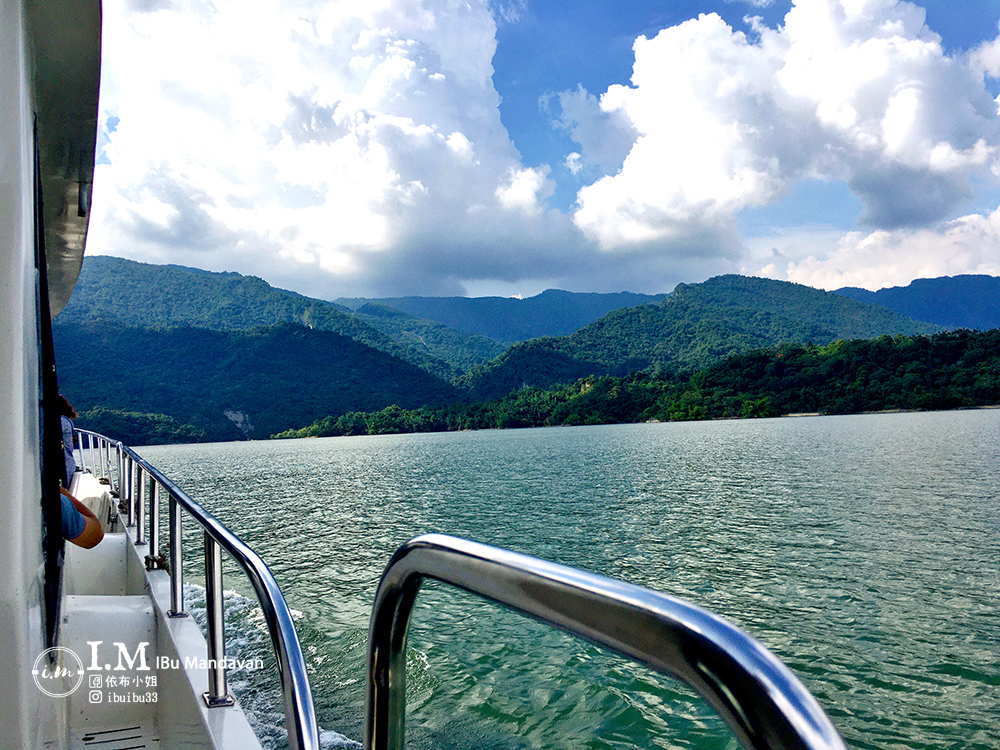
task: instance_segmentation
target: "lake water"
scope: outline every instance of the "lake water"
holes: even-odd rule
[[[370,607],[383,566],[399,544],[423,532],[449,533],[535,555],[689,599],[734,621],[780,656],[817,697],[852,748],[1000,748],[1000,410],[975,411],[589,427],[153,447],[140,451],[265,557],[296,612],[326,746],[347,745],[362,738],[365,648]],[[409,634],[407,745],[418,748],[730,748],[737,743],[707,706],[678,683],[470,596],[431,582],[421,589]],[[243,577],[229,572],[232,650],[268,651]],[[273,735],[273,676],[233,674],[233,685],[265,735]],[[189,581],[197,585],[199,546],[192,546]]]

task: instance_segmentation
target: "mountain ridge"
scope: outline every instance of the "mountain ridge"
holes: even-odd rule
[[[698,284],[681,284],[660,302],[614,311],[567,337],[538,339],[517,344],[495,360],[478,367],[456,381],[478,399],[500,398],[513,388],[527,386],[546,388],[590,375],[621,375],[649,368],[665,371],[703,368],[727,356],[781,343],[828,343],[836,339],[868,338],[885,333],[919,334],[937,332],[941,327],[909,319],[886,308],[789,282],[726,274]]]
[[[449,364],[399,343],[340,306],[273,287],[261,278],[231,272],[211,272],[179,266],[166,266],[142,263],[112,256],[89,256],[84,259],[77,285],[66,307],[53,321],[58,324],[113,321],[129,326],[151,327],[192,326],[213,330],[243,330],[286,323],[335,332],[415,365],[445,380],[453,378],[460,372]]]
[[[375,303],[427,320],[432,320],[453,328],[489,338],[507,345],[543,336],[567,335],[614,310],[660,300],[667,295],[647,295],[629,292],[605,293],[570,292],[556,289],[547,289],[540,294],[525,298],[489,296],[485,297],[427,297],[415,296],[391,298],[338,298],[337,303],[356,310],[366,304]]]
[[[964,328],[986,330],[1000,327],[1000,278],[981,274],[965,274],[961,275],[916,279],[906,286],[887,287],[874,292],[856,287],[844,287],[833,292],[857,300],[881,305],[907,316],[952,328]]]
[[[457,389],[419,368],[338,333],[287,323],[265,328],[222,331],[191,327],[140,328],[104,321],[54,324],[53,335],[62,391],[81,413],[100,408],[119,415],[131,413],[172,418],[179,428],[213,441],[262,438],[331,414],[405,404],[411,409],[431,403],[441,404],[460,398]],[[101,431],[103,425],[92,421],[82,425]]]
[[[567,335],[539,337],[504,347],[493,339],[456,329],[371,300],[354,299],[355,309],[277,289],[255,277],[146,264],[103,256],[87,259],[74,297],[53,324],[64,391],[81,409],[111,423],[178,439],[229,439],[264,437],[328,417],[391,408],[415,409],[434,404],[499,398],[528,386],[542,389],[591,377],[666,377],[700,370],[731,355],[784,344],[823,345],[839,339],[868,339],[884,334],[914,335],[938,332],[943,326],[907,318],[886,306],[783,281],[735,275],[719,276],[697,284],[680,284],[669,295],[595,295],[549,290],[526,301],[487,297],[477,313],[552,303],[537,323],[570,325],[574,315],[637,299],[654,299],[636,306],[616,308]],[[109,361],[119,368],[109,390],[105,373]],[[507,329],[522,328],[525,318],[520,312]],[[986,284],[1000,280],[982,276],[977,283]],[[450,306],[457,298],[441,298]]]
[[[354,310],[335,302],[307,297],[298,293],[273,287],[262,279],[233,272],[214,272],[177,265],[156,265],[109,256],[85,256],[76,290],[57,320],[63,323],[113,319],[127,325],[154,326],[190,325],[216,330],[236,330],[287,323],[337,332],[416,365],[442,379],[453,380],[471,368],[502,353],[504,346],[496,339],[475,332],[476,325],[457,327],[367,298],[353,298]],[[455,299],[476,312],[477,319],[516,310],[511,326],[523,332],[530,328],[548,336],[592,322],[609,310],[634,301],[656,299],[651,295],[579,293],[550,290],[525,301],[505,298],[400,298],[454,307]],[[386,306],[400,314],[385,315]]]

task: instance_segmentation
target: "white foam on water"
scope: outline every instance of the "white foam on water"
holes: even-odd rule
[[[226,636],[226,656],[238,666],[227,671],[229,689],[236,699],[265,750],[282,750],[288,747],[284,713],[279,707],[283,705],[270,638],[262,612],[257,602],[231,590],[223,590],[223,608]],[[184,583],[185,610],[194,618],[207,638],[206,597],[205,588],[196,584]],[[325,750],[358,749],[362,747],[360,743],[332,730],[319,727],[321,748]],[[264,669],[251,668],[262,662]]]

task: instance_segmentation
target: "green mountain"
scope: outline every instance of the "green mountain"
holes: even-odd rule
[[[54,327],[54,341],[62,391],[81,414],[78,426],[108,432],[136,443],[261,438],[328,416],[359,410],[377,410],[395,403],[405,408],[447,403],[459,397],[457,390],[423,370],[338,333],[288,324],[250,330],[224,331],[187,327],[154,329],[127,327],[103,321],[78,323],[58,322]]]
[[[482,364],[499,355],[505,350],[505,346],[492,339],[446,326],[438,322],[422,319],[378,303],[368,302],[353,313],[371,327],[380,331],[395,341],[432,358],[445,362],[463,373],[477,365]]]
[[[836,290],[835,293],[861,301],[881,305],[914,319],[933,323],[950,328],[963,328],[985,330],[1000,328],[1000,278],[984,275],[958,275],[960,276],[913,280],[908,286],[885,288],[874,292],[860,288],[848,287]]]
[[[102,321],[114,321],[128,326],[151,327],[190,326],[219,331],[235,331],[287,323],[338,333],[417,366],[443,379],[451,379],[462,371],[438,359],[393,339],[341,306],[272,287],[260,278],[232,273],[216,273],[183,267],[146,264],[109,256],[86,256],[84,260],[79,279],[69,303],[55,320],[62,324]]]
[[[505,351],[495,340],[457,329],[491,325],[491,332],[568,327],[610,305],[650,298],[639,295],[582,295],[550,291],[529,300],[491,298],[441,301],[455,327],[370,301],[350,309],[275,288],[257,278],[138,263],[101,256],[85,259],[79,284],[68,306],[53,322],[63,391],[84,415],[80,425],[125,436],[134,443],[261,438],[320,420],[354,424],[359,413],[379,413],[388,425],[399,410],[415,410],[462,401],[498,399],[526,387],[545,389],[591,377],[626,377],[638,372],[655,379],[705,368],[733,354],[789,343],[824,345],[839,339],[869,339],[885,334],[925,335],[941,327],[918,322],[886,308],[787,282],[726,275],[699,284],[679,285],[671,294],[653,303],[615,309],[568,335],[518,342]],[[424,316],[435,312],[428,298],[406,298],[421,301]],[[454,318],[461,309],[472,311],[469,325]]]
[[[549,390],[525,388],[493,401],[409,410],[391,407],[372,413],[353,413],[337,419],[324,419],[278,437],[299,437],[547,426],[764,417],[806,413],[842,414],[888,410],[929,410],[994,406],[1000,403],[1000,329],[979,333],[965,329],[924,336],[883,336],[866,340],[836,341],[826,346],[792,344],[733,355],[689,376],[651,377],[643,372],[622,377],[592,376]]]
[[[535,296],[523,299],[498,297],[410,297],[371,299],[359,298],[341,298],[337,302],[357,311],[368,303],[375,303],[426,320],[436,321],[448,327],[489,338],[504,344],[509,344],[538,337],[568,335],[614,310],[645,304],[662,299],[664,295],[647,295],[625,292],[605,294],[595,293],[576,293],[550,289]]]
[[[615,311],[566,337],[538,339],[515,345],[496,359],[471,371],[457,382],[478,399],[495,399],[526,385],[545,389],[589,375],[622,375],[648,368],[655,372],[700,369],[732,354],[784,343],[806,343],[825,344],[837,339],[863,339],[885,334],[922,334],[939,330],[938,326],[908,319],[894,311],[789,282],[731,275],[714,278],[700,284],[680,285],[661,302]]]
[[[211,330],[240,330],[286,323],[337,332],[404,360],[448,381],[501,354],[508,343],[536,336],[568,334],[619,307],[645,303],[659,298],[628,293],[610,294],[580,294],[551,290],[525,300],[509,298],[437,298],[415,297],[380,300],[348,299],[349,307],[274,288],[261,279],[236,273],[217,273],[179,266],[146,264],[109,256],[86,256],[73,297],[57,320],[67,323],[107,320],[140,327],[194,326]]]

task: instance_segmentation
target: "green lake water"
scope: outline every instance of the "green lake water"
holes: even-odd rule
[[[371,602],[384,565],[398,545],[421,533],[442,532],[502,546],[686,598],[734,621],[777,654],[808,686],[853,748],[1000,748],[1000,410],[566,428],[155,447],[139,450],[268,560],[297,619],[326,746],[347,746],[362,738],[365,647]],[[590,645],[433,582],[421,588],[409,635],[407,740],[413,748],[726,748],[738,746],[720,720],[685,687]],[[268,651],[246,581],[228,568],[231,653]],[[268,741],[277,736],[273,674],[232,675],[235,691]],[[191,545],[191,596],[198,598],[200,545]]]

